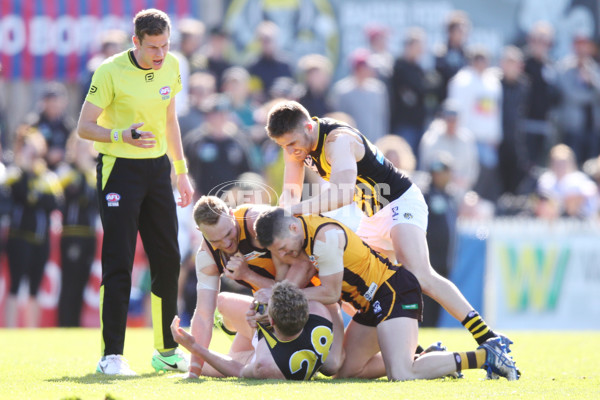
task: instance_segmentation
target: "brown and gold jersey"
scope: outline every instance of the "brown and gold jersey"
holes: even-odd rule
[[[379,287],[396,272],[399,267],[393,264],[386,258],[376,252],[360,239],[358,235],[342,224],[335,220],[327,217],[312,215],[304,215],[297,218],[302,222],[305,238],[304,249],[312,263],[318,269],[318,259],[313,253],[315,237],[321,228],[331,224],[338,226],[344,231],[346,239],[343,256],[344,267],[342,289],[342,300],[351,303],[357,310],[366,311],[370,308],[370,303]]]

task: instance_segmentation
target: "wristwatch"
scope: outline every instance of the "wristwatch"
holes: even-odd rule
[[[135,129],[131,129],[131,135],[132,139],[139,139],[141,136],[141,134]]]

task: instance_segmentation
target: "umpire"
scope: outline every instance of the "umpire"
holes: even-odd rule
[[[100,290],[100,314],[102,337],[102,356],[97,366],[97,372],[112,375],[135,375],[123,355],[128,306],[131,287],[131,275],[138,230],[149,260],[152,281],[151,297],[155,350],[151,365],[157,370],[176,370],[187,371],[187,361],[170,333],[170,324],[177,312],[177,287],[180,265],[180,254],[177,239],[177,225],[176,208],[170,177],[171,164],[166,154],[168,149],[177,177],[177,187],[181,197],[177,203],[181,208],[190,205],[193,192],[183,154],[180,131],[175,112],[175,95],[182,89],[177,59],[169,52],[170,20],[164,12],[154,9],[139,11],[134,18],[133,48],[108,58],[95,72],[79,118],[78,131],[80,137],[94,141],[94,145],[99,154],[97,168],[97,188],[104,234],[102,249],[102,282]]]

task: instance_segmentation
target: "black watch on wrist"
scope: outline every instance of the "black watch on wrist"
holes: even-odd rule
[[[131,135],[132,139],[139,139],[141,136],[141,134],[135,129],[131,129]]]

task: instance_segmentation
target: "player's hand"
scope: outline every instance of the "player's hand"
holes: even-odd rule
[[[176,204],[183,208],[188,206],[192,201],[194,193],[191,182],[189,178],[188,174],[178,174],[177,177],[177,188],[179,192],[180,196]]]
[[[272,293],[272,289],[270,288],[262,288],[255,292],[254,297],[255,301],[259,303],[269,304],[268,303]]]
[[[235,280],[245,280],[246,274],[249,270],[248,265],[244,258],[242,254],[238,251],[233,255],[227,263],[224,273],[226,277]]]
[[[191,349],[195,343],[194,337],[182,328],[179,326],[180,320],[178,316],[175,316],[172,323],[170,327],[174,340],[179,344],[183,346],[187,349],[191,351]]]
[[[121,133],[123,142],[131,145],[136,147],[145,148],[151,148],[155,146],[156,142],[155,135],[149,131],[145,131],[138,129],[145,124],[141,122],[139,123],[135,123]],[[131,134],[131,129],[135,129],[140,135],[139,139],[134,139]]]

